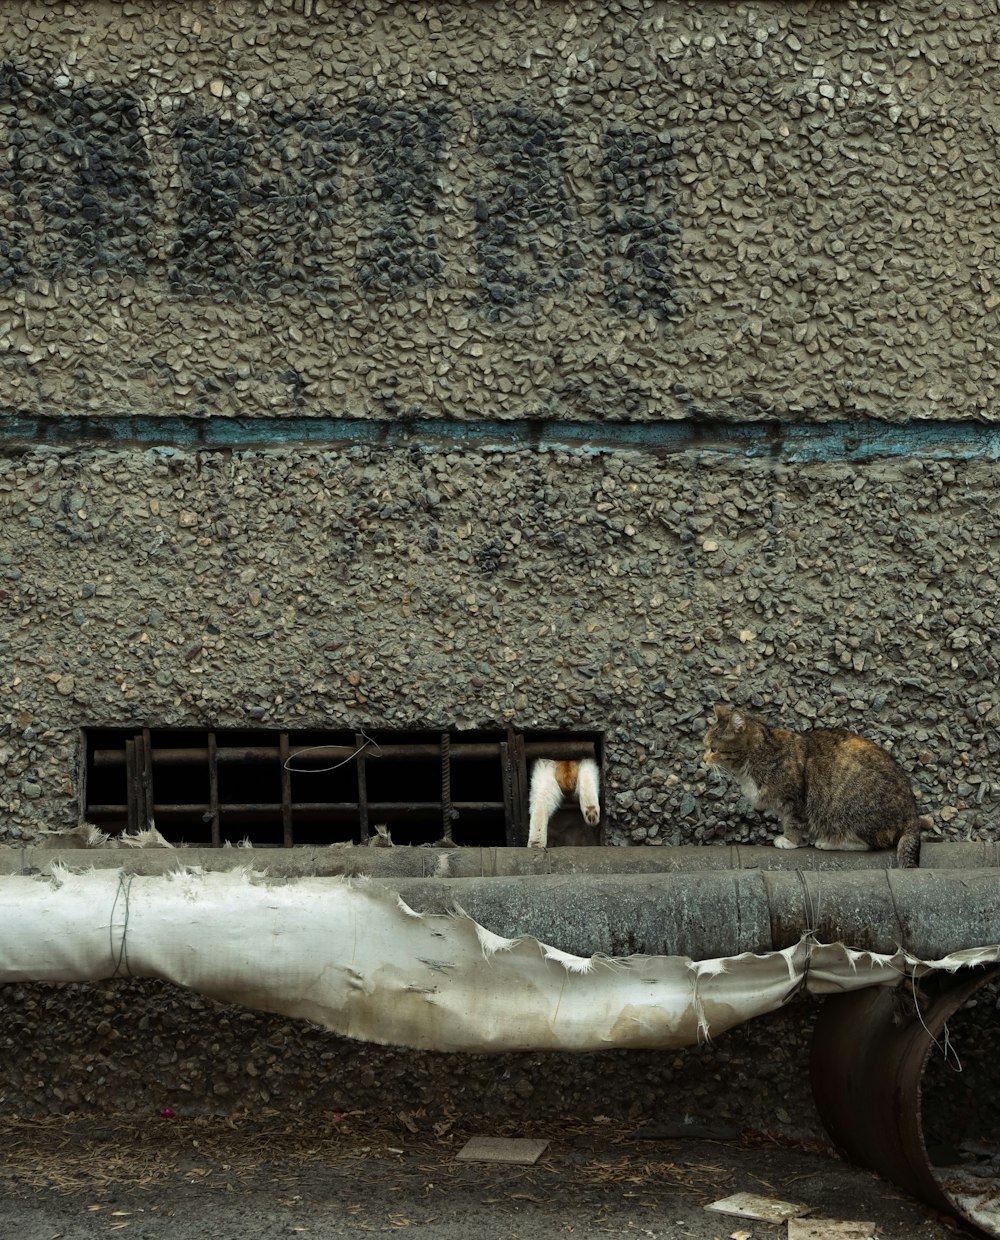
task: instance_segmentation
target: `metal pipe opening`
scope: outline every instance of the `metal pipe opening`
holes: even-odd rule
[[[892,990],[871,989],[833,996],[825,1000],[814,1031],[811,1058],[812,1087],[820,1117],[835,1144],[851,1159],[871,1169],[936,1208],[954,1216],[976,1236],[1000,1238],[1000,1055],[995,1040],[1000,969],[992,968],[929,975]]]

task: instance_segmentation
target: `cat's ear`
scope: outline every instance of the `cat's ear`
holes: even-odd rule
[[[717,703],[714,707],[715,716],[718,721],[722,722],[729,718],[732,711],[731,707],[723,703]]]
[[[733,710],[730,715],[730,724],[734,731],[738,732],[742,730],[745,726],[746,721],[744,715],[737,710]]]

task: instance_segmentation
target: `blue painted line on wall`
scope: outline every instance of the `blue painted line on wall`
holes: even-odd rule
[[[499,451],[562,450],[596,453],[639,449],[656,453],[717,452],[754,458],[767,457],[788,462],[859,461],[890,457],[910,457],[949,460],[1000,460],[1000,424],[965,421],[911,421],[888,423],[873,419],[835,422],[742,421],[691,417],[660,422],[601,422],[404,419],[394,421],[346,418],[297,417],[255,418],[200,418],[171,416],[38,417],[15,413],[0,413],[0,451],[13,452],[40,445],[128,447],[145,448],[168,453],[172,449],[286,448],[297,444],[336,448],[358,445],[465,447]]]

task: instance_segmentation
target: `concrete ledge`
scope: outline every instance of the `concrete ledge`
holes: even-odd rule
[[[374,848],[347,846],[306,847],[287,849],[98,849],[0,848],[0,874],[40,873],[62,864],[71,868],[123,869],[132,874],[154,875],[185,866],[220,872],[247,867],[286,877],[361,875],[394,878],[494,878],[554,874],[633,875],[705,871],[757,870],[780,871],[869,871],[896,868],[893,852],[836,852],[813,849],[782,850],[769,846],[687,846],[676,847],[594,848],[557,848],[546,851],[500,848],[464,848],[446,849],[415,847]],[[1000,867],[1000,843],[979,841],[956,843],[923,843],[920,870],[971,870]]]

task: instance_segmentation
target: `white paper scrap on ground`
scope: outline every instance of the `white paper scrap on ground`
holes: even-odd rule
[[[442,1051],[595,1050],[614,1048],[670,1048],[691,1045],[785,1004],[802,989],[816,994],[896,984],[927,971],[1000,961],[1000,945],[957,952],[939,961],[917,961],[900,951],[887,956],[804,938],[787,950],[695,962],[683,956],[578,957],[529,938],[504,939],[462,913],[421,915],[406,907],[393,890],[372,880],[337,877],[273,878],[246,868],[215,873],[181,868],[167,875],[143,876],[105,870],[75,872],[61,867],[44,876],[0,876],[0,982],[83,982],[119,976],[161,978],[219,1000],[312,1021],[346,1036],[381,1043]]]
[[[874,1222],[825,1219],[792,1218],[788,1220],[787,1240],[875,1240],[876,1228]]]
[[[743,1218],[776,1223],[804,1215],[809,1213],[810,1206],[780,1200],[750,1193],[738,1193],[709,1204],[705,1208],[719,1213]]]

